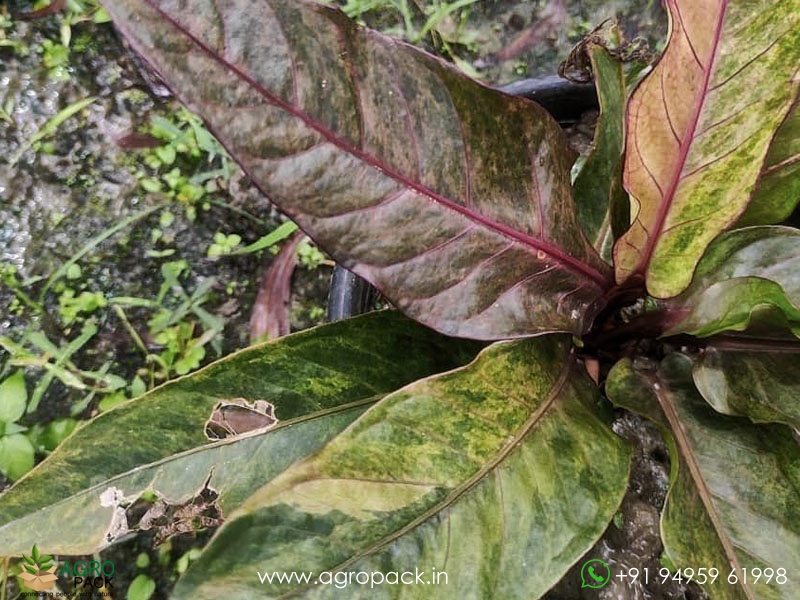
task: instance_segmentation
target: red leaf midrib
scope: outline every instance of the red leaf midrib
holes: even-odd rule
[[[611,285],[612,281],[593,267],[574,257],[549,242],[535,238],[504,224],[491,219],[443,196],[387,166],[362,150],[353,146],[307,114],[272,93],[236,66],[228,62],[180,23],[150,0],[143,0],[147,5],[161,16],[202,51],[244,81],[269,102],[296,117],[325,138],[328,142],[352,155],[408,188],[453,211],[458,213],[479,224],[525,246],[544,252],[568,269],[581,275],[594,285],[605,290]]]
[[[648,236],[648,240],[638,266],[631,275],[638,274],[645,275],[656,247],[664,232],[664,225],[672,207],[677,189],[681,181],[684,168],[693,143],[700,117],[708,95],[708,89],[716,60],[718,47],[720,43],[724,20],[729,0],[721,0],[721,4],[710,59],[705,69],[702,87],[694,108],[690,126],[679,147],[677,166],[662,199],[653,229],[652,234]],[[692,47],[688,33],[682,25],[681,27],[688,44]],[[675,6],[678,11],[676,0],[669,0]]]

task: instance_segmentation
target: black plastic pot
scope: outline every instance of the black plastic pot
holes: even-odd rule
[[[574,83],[557,76],[549,76],[540,78],[521,80],[498,88],[509,94],[525,97],[535,101],[548,111],[563,127],[576,123],[585,111],[598,108],[598,102],[594,85]],[[337,264],[334,268],[329,289],[327,305],[327,320],[334,321],[367,312],[378,293],[368,282]]]

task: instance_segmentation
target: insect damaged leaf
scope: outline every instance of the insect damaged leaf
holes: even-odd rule
[[[194,534],[202,530],[218,528],[224,520],[222,509],[218,501],[219,493],[210,486],[211,474],[202,489],[193,497],[185,501],[173,503],[163,497],[158,496],[155,502],[138,501],[128,508],[127,513],[131,530],[152,531],[155,545],[159,545],[171,538],[185,534]]]
[[[211,440],[218,440],[251,432],[265,430],[273,427],[279,422],[275,416],[274,407],[270,402],[263,400],[256,400],[252,404],[243,398],[236,398],[228,400],[221,401],[215,406],[210,418],[205,425],[205,434]]]

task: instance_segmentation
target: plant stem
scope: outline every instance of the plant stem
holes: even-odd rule
[[[269,227],[269,223],[268,223],[249,212],[243,209],[239,208],[218,200],[211,200],[209,203],[220,208],[226,209],[252,221],[260,226],[265,228]]]
[[[143,353],[147,358],[149,351],[138,333],[132,325],[122,307],[118,305],[114,305],[113,308],[115,312],[122,322],[135,344]]]
[[[38,314],[46,314],[44,307],[39,303],[30,298],[22,289],[14,285],[10,285],[7,281],[6,284],[15,296],[26,306]]]

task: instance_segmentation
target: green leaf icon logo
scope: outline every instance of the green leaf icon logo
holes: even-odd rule
[[[24,564],[23,567],[26,571],[36,576],[41,571],[46,571],[54,566],[50,561],[54,558],[50,555],[41,555],[35,543],[32,550],[32,556],[28,556],[23,553],[23,559],[29,564]]]

